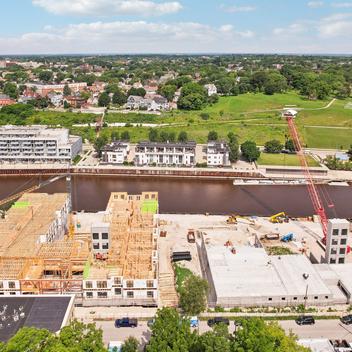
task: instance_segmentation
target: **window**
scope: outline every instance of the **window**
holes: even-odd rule
[[[147,288],[153,288],[154,286],[154,281],[152,280],[147,280]]]
[[[121,295],[122,291],[121,288],[115,288],[114,292],[115,290],[115,295]]]
[[[331,250],[331,254],[334,255],[338,254],[337,253],[337,250],[333,248]]]
[[[333,234],[334,236],[338,236],[339,234],[339,230],[337,229],[333,229]]]
[[[268,298],[268,301],[272,301],[272,298]]]
[[[315,296],[314,299],[317,300],[318,300],[318,296]]]
[[[343,237],[344,236],[347,236],[348,232],[348,230],[346,229],[342,229],[341,233]]]
[[[95,250],[99,250],[100,248],[100,247],[99,243],[94,243],[93,246],[94,251]]]
[[[85,287],[88,288],[93,288],[93,285],[91,281],[87,281],[85,284]]]
[[[86,298],[93,298],[93,292],[86,292]]]
[[[147,291],[147,297],[149,298],[153,298],[154,296],[154,295],[153,291]]]
[[[336,264],[336,259],[330,259],[330,264]]]
[[[297,297],[293,297],[293,300],[297,300]]]
[[[132,291],[127,291],[127,298],[134,298],[134,292]]]
[[[98,293],[98,298],[107,298],[107,292],[98,292],[97,295]]]
[[[15,282],[11,281],[10,281],[8,285],[8,286],[10,289],[14,289],[16,287]]]
[[[134,284],[132,280],[128,280],[126,283],[127,288],[133,288],[134,286]]]
[[[344,264],[345,262],[345,258],[339,258],[339,262],[338,260],[339,264]]]
[[[347,243],[347,239],[341,239],[340,244],[342,245],[346,245]]]
[[[325,299],[329,299],[329,296],[325,296]]]
[[[0,289],[3,289],[3,283],[4,282],[0,281]]]
[[[286,298],[284,297],[282,297],[283,302]]]
[[[108,243],[104,243],[103,245],[102,243],[102,249],[106,250],[109,249],[109,244]]]
[[[102,233],[102,239],[106,240],[110,238],[109,237],[108,233]]]
[[[107,282],[105,281],[98,281],[97,284],[97,288],[107,288]]]
[[[344,255],[346,253],[346,249],[344,248],[340,248],[339,254],[340,253],[342,255]]]
[[[99,240],[99,233],[93,233],[93,239],[95,240]]]
[[[10,292],[10,295],[16,295],[16,292]]]
[[[114,280],[114,285],[121,285],[122,283],[122,281],[120,277],[115,277]]]
[[[338,245],[338,240],[337,239],[333,239],[332,241],[332,245]]]

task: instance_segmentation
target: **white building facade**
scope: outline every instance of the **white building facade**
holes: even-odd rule
[[[128,142],[120,141],[115,141],[110,144],[106,145],[102,150],[102,161],[105,163],[112,164],[116,164],[120,165],[127,161],[128,156],[130,152],[130,145]]]
[[[77,156],[82,150],[82,141],[81,137],[73,136],[69,136],[69,129],[50,129],[45,126],[5,126],[0,128],[0,162],[11,162],[32,163],[69,162]]]
[[[210,166],[216,167],[223,166],[227,166],[231,165],[229,158],[230,149],[229,148],[227,143],[223,142],[212,141],[208,143],[207,148],[206,155],[207,153],[207,165]]]
[[[147,165],[170,166],[185,166],[190,167],[195,165],[196,142],[174,143],[166,143],[144,142],[140,142],[136,147],[135,163],[140,166]]]

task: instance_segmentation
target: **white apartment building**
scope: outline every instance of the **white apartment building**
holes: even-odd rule
[[[230,151],[227,142],[210,141],[207,146],[206,155],[207,153],[207,165],[216,167],[223,166],[227,166],[231,165],[229,158],[229,153]]]
[[[148,142],[140,142],[136,147],[135,163],[140,166],[146,165],[169,166],[194,166],[196,161],[195,155],[196,151],[196,142],[174,143],[165,142],[167,143]]]
[[[217,87],[213,84],[208,84],[204,86],[207,91],[208,95],[208,96],[212,96],[217,94]]]
[[[122,164],[126,161],[128,156],[130,152],[130,145],[128,142],[120,141],[113,141],[113,142],[105,146],[102,150],[102,160],[104,163],[113,164]]]
[[[350,225],[348,221],[344,219],[330,219],[328,223],[328,232],[325,257],[326,263],[331,264],[345,264],[345,260],[347,253],[348,242],[349,228]]]
[[[0,128],[0,162],[44,163],[57,162],[65,163],[69,162],[82,151],[82,141],[81,137],[75,136],[69,136],[69,129],[51,129],[44,126],[14,126],[8,125]]]

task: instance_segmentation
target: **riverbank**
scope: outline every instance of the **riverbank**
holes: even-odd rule
[[[205,179],[224,180],[247,179],[251,180],[255,179],[284,180],[304,180],[305,176],[302,172],[301,168],[293,166],[289,167],[272,166],[227,168],[183,168],[161,167],[133,167],[108,165],[88,166],[71,166],[64,164],[0,164],[0,176],[13,176],[54,175],[68,173],[75,175],[116,176],[146,177],[183,178]],[[352,172],[346,171],[336,171],[330,170],[324,167],[311,167],[310,172],[313,178],[317,183],[338,182],[352,182]]]

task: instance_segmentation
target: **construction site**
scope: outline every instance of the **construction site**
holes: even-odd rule
[[[158,211],[158,193],[144,193],[134,196],[123,193],[112,193],[106,211],[88,216],[91,222],[88,226],[82,227],[79,214],[73,215],[70,211],[70,196],[65,193],[55,194],[25,193],[10,208],[0,220],[0,295],[40,294],[76,294],[76,302],[85,305],[149,305],[154,306],[158,304],[157,283],[158,261],[157,249],[158,227],[154,216]],[[82,214],[83,219],[88,214]],[[99,241],[104,241],[101,247]],[[103,227],[103,231],[97,231]]]

